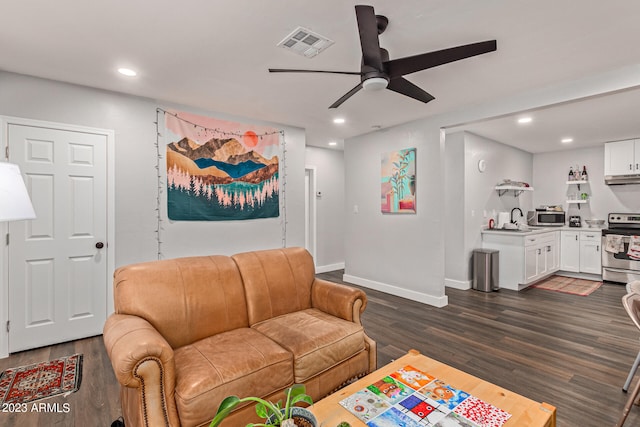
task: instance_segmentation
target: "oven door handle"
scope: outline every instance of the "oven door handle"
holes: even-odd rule
[[[625,243],[630,243],[630,236],[628,235],[622,235],[622,242]],[[602,238],[603,241],[606,241],[606,236],[609,235],[615,235],[613,234],[606,234],[608,235],[603,235]]]

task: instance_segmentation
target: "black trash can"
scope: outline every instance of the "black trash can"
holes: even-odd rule
[[[499,288],[499,251],[492,249],[475,249],[473,252],[473,267],[474,275],[472,289],[487,292],[497,291]]]

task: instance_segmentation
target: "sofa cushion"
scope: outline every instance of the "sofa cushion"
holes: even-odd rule
[[[293,383],[292,355],[273,341],[256,331],[248,328],[242,328],[203,339],[175,350],[176,379],[175,400],[182,425],[198,425],[212,419],[221,401],[230,394],[240,397],[253,396],[266,396]]]
[[[311,308],[311,290],[315,277],[313,258],[304,248],[293,247],[287,248],[257,251],[237,254],[232,256],[239,269],[245,289],[249,326],[272,318],[305,309]]]
[[[365,349],[364,331],[361,325],[340,319],[315,309],[307,309],[263,321],[251,327],[273,340],[292,353],[294,361],[294,382],[300,383],[346,360]]]
[[[116,313],[134,315],[143,318],[153,325],[174,349],[219,333],[249,326],[243,284],[240,274],[234,261],[229,257],[217,255],[171,259],[134,264],[118,268],[114,274],[114,292]],[[185,325],[178,329],[176,325]]]

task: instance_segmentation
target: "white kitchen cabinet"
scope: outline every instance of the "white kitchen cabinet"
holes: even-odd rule
[[[580,272],[580,232],[576,231],[561,231],[561,265],[560,269],[564,271],[573,272]]]
[[[483,233],[483,248],[490,249],[495,249],[499,251],[499,287],[514,290],[520,290],[537,281],[551,274],[559,269],[560,256],[559,251],[559,231],[548,232],[533,232],[524,234],[504,232]]]
[[[601,230],[585,231],[562,230],[561,233],[561,270],[569,272],[579,273],[601,274]]]
[[[524,283],[528,283],[534,281],[539,275],[542,268],[546,269],[544,254],[542,254],[541,249],[534,245],[525,248]]]
[[[580,272],[595,274],[601,274],[601,232],[590,231],[592,232],[582,231],[580,234],[580,249],[579,253],[580,259]]]
[[[557,270],[558,270],[558,244],[556,231],[542,234],[529,236],[525,237],[525,284],[535,281]]]
[[[640,174],[640,138],[633,140],[628,140],[605,143],[605,155],[604,176],[614,176],[634,174]]]

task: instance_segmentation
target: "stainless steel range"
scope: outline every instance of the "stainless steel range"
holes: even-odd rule
[[[640,260],[633,256],[633,249],[637,249],[637,239],[632,236],[640,236],[640,214],[636,213],[609,213],[608,218],[609,228],[602,230],[602,272],[603,280],[625,283],[635,280],[640,280]],[[629,252],[630,245],[632,245],[631,256]]]

